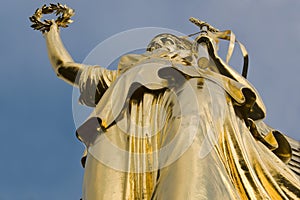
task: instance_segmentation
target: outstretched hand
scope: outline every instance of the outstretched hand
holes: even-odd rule
[[[39,30],[43,33],[47,32],[51,29],[58,29],[58,26],[64,27],[68,27],[68,24],[72,23],[71,17],[74,15],[74,10],[70,8],[65,5],[62,5],[58,3],[59,4],[50,4],[50,6],[48,6],[44,5],[44,6],[36,10],[34,14],[29,18],[32,23],[34,23],[30,26],[35,30]],[[54,13],[59,17],[55,20],[46,20],[40,21],[43,16],[43,14],[51,14]]]
[[[51,22],[50,30],[48,31],[57,31],[55,32],[59,31],[59,29],[58,24],[54,21],[56,20],[52,19]]]

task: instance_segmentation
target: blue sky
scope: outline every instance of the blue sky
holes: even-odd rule
[[[31,29],[28,18],[37,8],[51,1],[20,0],[2,1],[0,16],[1,27],[0,48],[1,67],[0,80],[0,114],[1,140],[0,151],[2,156],[0,168],[0,200],[15,200],[62,199],[67,200],[80,199],[83,170],[80,164],[80,158],[84,146],[75,138],[75,127],[72,115],[72,87],[57,78],[53,72],[48,59],[44,39],[40,33]],[[295,0],[234,0],[220,1],[215,0],[207,1],[195,0],[187,1],[169,0],[163,1],[123,0],[100,1],[96,0],[84,1],[66,1],[61,2],[75,9],[74,23],[68,28],[61,31],[61,35],[66,47],[76,62],[82,62],[91,50],[102,41],[115,34],[133,28],[154,26],[173,29],[187,34],[196,32],[197,28],[187,21],[192,16],[205,20],[221,30],[228,29],[233,30],[239,40],[245,44],[250,56],[250,64],[249,79],[260,93],[267,108],[267,115],[266,122],[290,136],[299,140],[300,104],[299,80],[300,68],[300,12],[300,2]],[[241,63],[241,58],[237,56],[233,63]]]

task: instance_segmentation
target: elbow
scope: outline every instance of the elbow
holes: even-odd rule
[[[73,85],[77,85],[79,79],[80,73],[80,71],[78,67],[66,66],[62,64],[58,65],[56,72],[57,77],[61,78],[62,79],[68,83],[72,84]]]
[[[58,78],[59,77],[62,75],[61,72],[62,67],[63,69],[64,64],[62,60],[56,60],[55,63],[52,63],[53,67],[54,70]]]

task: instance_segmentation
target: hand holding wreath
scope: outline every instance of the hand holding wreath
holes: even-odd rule
[[[33,15],[29,18],[32,23],[34,23],[30,26],[35,30],[38,30],[44,33],[49,31],[52,24],[56,23],[58,27],[68,27],[69,24],[73,22],[70,18],[75,14],[74,10],[70,8],[65,5],[61,5],[60,3],[56,4],[50,4],[50,6],[43,5],[45,6],[42,7],[37,9]],[[43,14],[50,14],[54,13],[54,14],[59,17],[55,20],[51,20],[45,19],[44,21],[40,21],[43,16]]]

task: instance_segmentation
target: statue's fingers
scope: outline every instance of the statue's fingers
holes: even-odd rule
[[[57,23],[56,24],[55,20],[49,20],[49,21],[51,25],[46,27],[46,25],[43,30],[41,30],[44,36],[48,35],[49,32],[55,33],[53,32],[58,32],[58,28],[59,30]]]
[[[56,21],[52,19],[51,21],[50,32],[51,30],[54,31],[58,31],[58,26],[56,22],[54,22]]]

